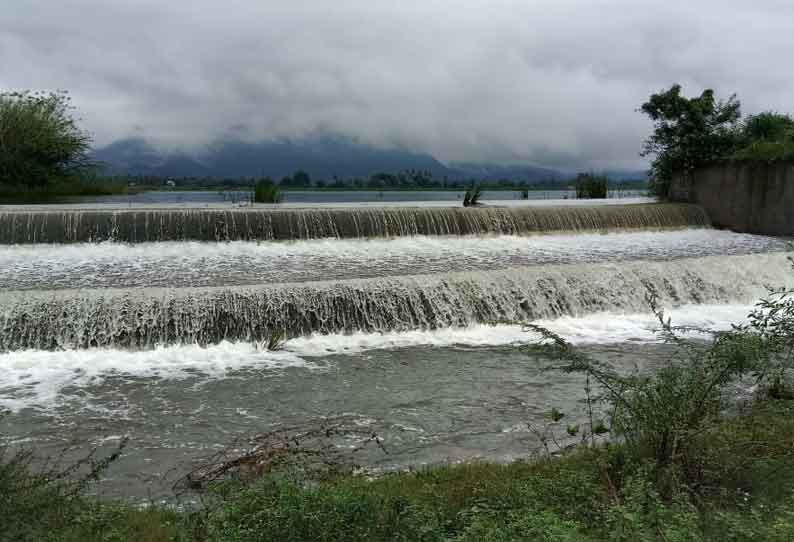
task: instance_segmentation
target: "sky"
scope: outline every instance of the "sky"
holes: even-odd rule
[[[444,161],[489,161],[584,169],[644,167],[638,153],[652,126],[636,109],[652,93],[679,82],[689,96],[711,87],[723,98],[737,92],[746,113],[773,110],[794,113],[794,31],[794,0],[674,0],[649,2],[645,0],[310,0],[0,0],[0,89],[67,89],[97,147],[125,137],[142,137],[164,148],[195,149],[221,138],[255,140],[337,134],[380,147],[399,147],[428,153]]]

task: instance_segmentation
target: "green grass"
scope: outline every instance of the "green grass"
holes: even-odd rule
[[[123,503],[98,502],[87,496],[68,497],[54,485],[35,486],[19,471],[14,476],[0,475],[0,540],[148,541],[187,540],[226,541],[514,541],[569,541],[700,540],[709,541],[794,540],[794,401],[766,400],[748,407],[701,436],[697,443],[707,484],[696,491],[687,488],[663,499],[646,464],[629,456],[624,446],[612,444],[580,449],[563,456],[505,465],[481,463],[439,467],[388,475],[373,481],[351,476],[307,486],[284,475],[269,476],[247,487],[228,483],[216,487],[201,508],[190,510],[158,506],[142,508]],[[755,442],[753,450],[737,450],[732,447],[737,442]]]
[[[101,181],[74,181],[72,182],[63,182],[50,185],[38,189],[19,186],[0,185],[0,203],[43,203],[63,200],[68,198],[124,194],[128,193],[127,184]]]

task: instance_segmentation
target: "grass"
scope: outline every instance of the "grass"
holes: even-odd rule
[[[309,486],[284,475],[268,476],[247,487],[230,483],[219,485],[201,508],[190,510],[156,506],[143,509],[122,503],[100,503],[88,497],[67,498],[57,492],[36,494],[34,499],[3,499],[1,540],[148,541],[195,540],[218,541],[456,541],[569,540],[573,541],[696,540],[712,541],[794,540],[794,465],[790,459],[794,442],[794,402],[764,399],[725,421],[700,440],[704,467],[714,474],[708,491],[696,494],[683,491],[668,498],[661,497],[646,464],[630,460],[623,445],[606,444],[577,450],[567,455],[505,465],[482,463],[438,467],[390,475],[372,481],[350,476]],[[764,443],[737,463],[729,444],[738,440]],[[5,495],[19,494],[19,488],[2,488]]]
[[[16,186],[0,185],[0,203],[43,203],[78,197],[98,196],[122,194],[128,194],[128,188],[126,184],[122,183],[107,182],[96,180],[80,180],[69,182],[60,182],[40,188],[31,188],[23,186]]]

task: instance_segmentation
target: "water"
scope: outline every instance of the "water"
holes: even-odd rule
[[[794,285],[787,253],[738,256],[721,256],[664,261],[644,261],[578,265],[553,265],[480,272],[467,272],[239,287],[63,290],[45,292],[23,291],[0,291],[0,303],[5,309],[0,318],[0,351],[24,349],[67,349],[112,346],[131,348],[150,348],[160,345],[194,343],[205,345],[228,341],[268,341],[273,337],[294,337],[310,333],[371,332],[405,331],[498,322],[520,323],[540,318],[585,314],[606,310],[639,311],[647,307],[647,291],[654,290],[663,304],[748,302],[764,294],[767,285]]]
[[[278,208],[274,207],[197,209],[124,209],[92,208],[80,209],[54,208],[18,208],[0,209],[0,244],[92,242],[111,240],[123,242],[154,242],[180,240],[220,241],[243,240],[285,240],[331,238],[359,238],[432,235],[524,234],[558,232],[615,231],[637,229],[668,229],[709,226],[711,221],[701,207],[687,204],[630,204],[632,205],[481,207],[477,208],[435,207]]]
[[[479,458],[504,462],[525,456],[540,444],[532,429],[544,427],[552,406],[566,412],[566,424],[583,418],[583,382],[578,376],[549,371],[550,361],[523,353],[516,347],[535,338],[512,326],[478,327],[429,333],[314,337],[288,342],[282,352],[260,352],[248,344],[225,343],[205,349],[194,346],[180,346],[149,352],[98,350],[65,353],[22,352],[0,355],[0,363],[13,368],[0,377],[0,402],[18,412],[0,421],[2,432],[53,455],[72,443],[109,450],[123,434],[132,439],[123,459],[113,465],[100,489],[105,496],[168,497],[175,480],[209,455],[249,435],[285,426],[304,426],[338,418],[359,429],[377,432],[386,441],[388,456],[372,448],[357,458],[369,467],[382,470]],[[659,343],[653,330],[658,325],[647,315],[600,314],[589,318],[544,322],[560,333],[571,333],[586,352],[622,371],[649,370],[668,359],[670,347]],[[748,306],[686,307],[671,314],[677,323],[723,328],[747,315]]]
[[[663,260],[702,256],[751,254],[785,250],[789,245],[781,239],[706,229],[694,229],[667,233],[647,232],[572,235],[465,237],[418,236],[389,239],[313,240],[281,243],[233,242],[222,243],[174,242],[127,244],[110,242],[52,246],[39,244],[0,246],[0,284],[6,289],[36,289],[221,286],[285,283],[441,273],[454,269],[460,271],[478,271],[553,264],[591,263],[634,259]]]
[[[355,203],[423,202],[462,202],[465,190],[380,191],[375,190],[311,191],[286,190],[281,192],[284,203],[293,204]],[[232,204],[249,201],[252,193],[247,191],[224,190],[226,191],[149,191],[126,195],[116,195],[82,198],[80,200],[107,204],[108,203],[140,205],[194,205],[226,203]],[[569,190],[528,191],[528,199],[537,200],[555,200],[574,199],[576,195],[575,191]],[[522,192],[513,190],[495,191],[484,190],[480,199],[485,202],[493,201],[522,200]],[[642,190],[610,191],[609,197],[614,199],[640,197],[648,191]]]
[[[382,435],[390,454],[368,449],[357,460],[376,470],[478,458],[503,462],[523,457],[540,444],[537,435],[553,406],[565,411],[567,424],[584,417],[582,379],[550,370],[552,362],[521,347],[538,339],[520,325],[529,321],[544,325],[618,371],[650,371],[667,361],[675,349],[659,340],[657,319],[648,309],[647,294],[652,290],[675,324],[717,329],[742,321],[768,286],[794,286],[786,240],[711,230],[704,211],[695,206],[566,202],[515,202],[512,206],[463,210],[444,201],[346,206],[337,202],[235,208],[229,203],[209,202],[200,210],[175,201],[125,210],[118,204],[2,208],[0,218],[0,405],[12,412],[0,420],[0,438],[13,444],[34,446],[40,454],[75,456],[94,446],[107,451],[125,435],[131,444],[98,488],[107,497],[169,497],[172,483],[203,458],[262,430],[315,424],[332,419]],[[277,351],[262,346],[274,334],[285,339]],[[337,443],[344,447],[354,435],[346,433]],[[703,341],[705,334],[689,333],[690,340]]]

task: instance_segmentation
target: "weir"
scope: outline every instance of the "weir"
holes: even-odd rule
[[[470,272],[249,287],[211,288],[62,290],[49,292],[7,291],[0,293],[0,350],[43,349],[48,350],[96,347],[151,348],[158,345],[196,343],[203,345],[225,341],[260,341],[275,336],[293,337],[311,333],[378,332],[441,328],[479,323],[518,323],[536,319],[608,311],[647,312],[647,291],[655,291],[663,305],[674,306],[684,304],[750,302],[764,294],[766,285],[791,286],[790,264],[785,253],[734,256],[717,256],[666,261],[641,261],[592,264],[549,265],[484,272]]]
[[[55,243],[114,241],[130,243],[186,240],[211,241],[386,237],[421,235],[518,234],[554,232],[609,231],[645,229],[670,229],[711,226],[709,217],[700,206],[689,204],[633,204],[627,205],[544,207],[423,208],[419,207],[330,209],[311,208],[301,209],[246,208],[242,209],[75,209],[54,210],[0,209],[0,244]]]

